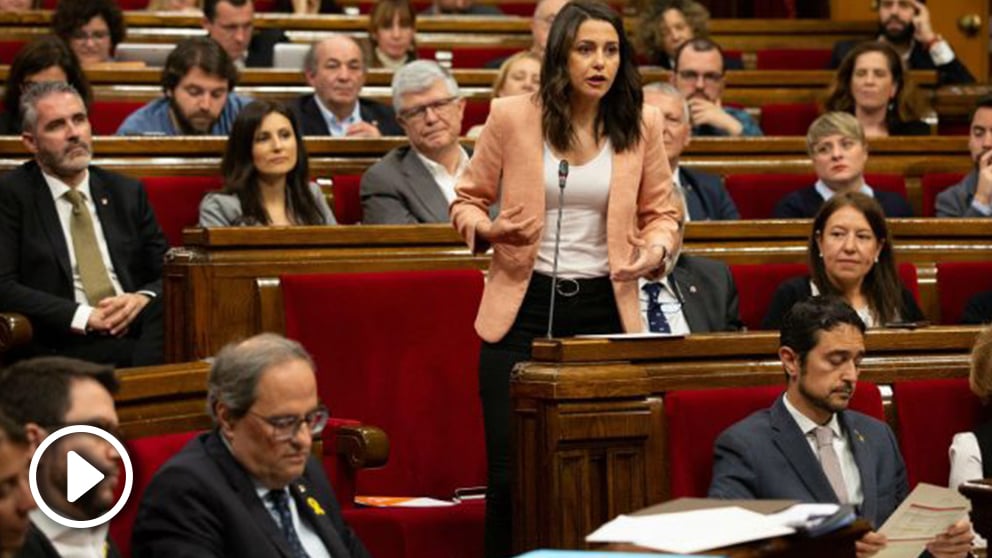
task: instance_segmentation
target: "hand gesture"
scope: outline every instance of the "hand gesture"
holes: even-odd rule
[[[992,149],[980,155],[978,162],[978,179],[976,187],[975,200],[980,203],[988,205],[992,204]]]
[[[346,132],[346,137],[367,138],[380,138],[382,135],[375,123],[371,123],[363,121],[359,121],[349,126]]]
[[[870,531],[863,536],[860,540],[856,541],[856,552],[857,558],[868,558],[875,555],[886,547],[888,540],[885,535],[874,531]]]
[[[743,130],[743,125],[734,117],[722,109],[719,103],[715,103],[699,97],[688,99],[691,119],[693,126],[708,125],[725,131],[732,136],[740,136]]]
[[[967,517],[962,519],[950,526],[945,532],[938,535],[927,544],[926,548],[934,558],[964,558],[970,551],[974,535],[972,531],[971,524]]]
[[[483,221],[478,224],[476,232],[482,238],[492,244],[500,243],[517,246],[527,245],[536,241],[540,232],[540,227],[535,216],[521,220],[519,218],[523,211],[523,205],[517,205],[510,208],[503,209],[493,222]]]
[[[646,241],[632,233],[628,233],[628,242],[634,246],[630,263],[618,269],[612,274],[611,279],[618,281],[628,281],[656,274],[660,275],[664,273],[665,259],[667,253],[665,248],[660,245],[647,245]]]
[[[912,20],[915,29],[914,36],[914,40],[928,46],[936,37],[931,24],[929,11],[926,5],[916,0],[912,0],[916,14]]]
[[[135,293],[125,293],[117,296],[105,298],[99,302],[93,314],[100,313],[103,319],[104,331],[108,331],[112,335],[117,336],[125,334],[128,327],[150,300],[147,296]]]

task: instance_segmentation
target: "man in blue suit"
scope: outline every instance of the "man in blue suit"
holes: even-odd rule
[[[853,309],[837,297],[816,297],[796,304],[784,318],[780,336],[779,356],[787,377],[787,391],[768,409],[756,413],[725,430],[716,441],[713,479],[708,493],[711,497],[729,499],[791,499],[806,502],[839,502],[852,504],[877,530],[909,493],[905,467],[892,430],[881,421],[847,409],[857,381],[864,350],[864,324]],[[970,522],[963,518],[927,544],[927,549],[935,558],[967,557],[972,539]],[[871,530],[856,543],[859,558],[873,555],[887,546],[886,536]]]
[[[644,103],[659,108],[665,120],[663,141],[672,172],[673,180],[683,193],[687,212],[687,220],[695,221],[718,220],[740,220],[739,212],[724,185],[720,176],[690,169],[680,166],[680,156],[691,140],[691,128],[688,104],[682,93],[669,83],[656,82],[644,86]]]

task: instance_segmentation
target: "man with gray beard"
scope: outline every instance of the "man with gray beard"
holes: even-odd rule
[[[63,82],[44,82],[29,87],[21,97],[22,143],[35,158],[0,177],[0,310],[25,314],[33,326],[33,340],[17,357],[56,354],[121,366],[157,364],[163,360],[163,342],[161,291],[162,264],[167,244],[140,182],[91,166],[92,140],[87,110],[77,90]]]

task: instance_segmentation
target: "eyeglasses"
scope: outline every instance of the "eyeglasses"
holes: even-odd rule
[[[322,405],[303,416],[278,416],[268,417],[250,411],[246,413],[264,421],[270,426],[272,431],[271,435],[274,441],[281,442],[294,439],[302,425],[306,424],[312,437],[319,436],[326,426],[330,415],[329,410]]]
[[[706,84],[716,84],[723,80],[723,74],[719,72],[706,72],[701,74],[693,70],[680,70],[678,73],[679,78],[685,81],[696,82],[701,76]]]
[[[85,42],[89,40],[96,42],[102,41],[108,39],[110,35],[109,31],[102,30],[89,32],[82,30],[77,30],[70,35],[71,41]]]
[[[450,106],[453,102],[458,101],[460,97],[454,96],[443,99],[411,108],[400,112],[400,117],[404,120],[411,122],[423,119],[426,115],[428,110],[432,110],[436,113]]]

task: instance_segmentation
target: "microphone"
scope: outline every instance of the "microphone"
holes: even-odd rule
[[[569,163],[564,159],[560,161],[558,171],[559,201],[555,237],[555,244],[553,258],[552,277],[550,299],[550,305],[547,332],[547,338],[550,339],[554,336],[552,334],[557,286],[557,277],[560,239],[564,194],[567,179],[569,171]]]

